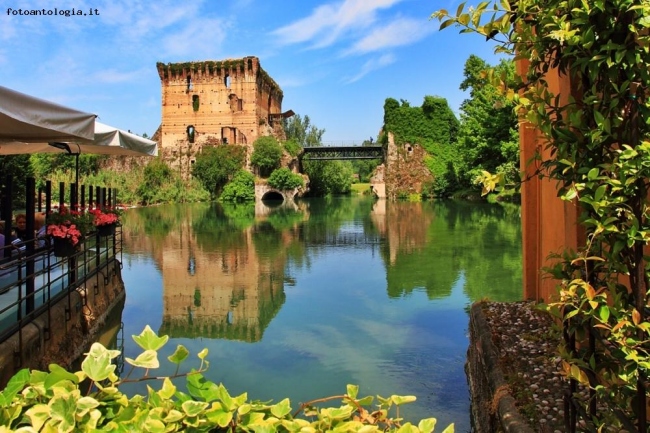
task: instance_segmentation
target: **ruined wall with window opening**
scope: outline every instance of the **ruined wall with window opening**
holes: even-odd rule
[[[272,135],[281,140],[285,138],[281,124],[283,92],[277,84],[261,67],[258,57],[249,57],[216,61],[200,61],[180,63],[156,64],[161,81],[162,99],[162,120],[159,137],[160,153],[172,168],[180,171],[183,178],[187,178],[197,154],[204,145],[222,145],[233,144],[244,145],[252,149],[252,144],[258,137]]]

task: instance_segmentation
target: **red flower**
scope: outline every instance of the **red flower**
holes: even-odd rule
[[[99,209],[93,209],[88,211],[88,212],[94,216],[93,223],[96,226],[101,226],[106,225],[115,224],[119,222],[119,218],[117,214],[110,211],[104,212]]]

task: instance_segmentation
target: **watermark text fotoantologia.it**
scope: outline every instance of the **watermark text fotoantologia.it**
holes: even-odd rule
[[[60,9],[56,8],[44,9],[19,9],[7,8],[7,15],[12,16],[63,16],[67,17],[76,16],[94,16],[100,14],[98,8],[80,9],[73,8],[71,9]]]

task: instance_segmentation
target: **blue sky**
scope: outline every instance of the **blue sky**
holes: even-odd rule
[[[258,56],[262,66],[284,91],[283,110],[291,109],[302,116],[308,115],[315,126],[325,130],[323,141],[338,142],[376,137],[382,125],[384,100],[388,97],[409,101],[412,106],[420,106],[425,95],[444,96],[457,114],[460,103],[469,95],[459,90],[464,62],[473,53],[492,63],[498,62],[491,45],[478,35],[460,35],[454,27],[438,32],[438,20],[430,20],[430,14],[441,8],[455,10],[458,0],[341,0],[333,1],[283,0],[141,0],[3,0],[0,12],[0,85],[25,93],[97,114],[102,122],[140,134],[153,134],[161,120],[161,89],[155,62],[181,62]],[[7,9],[80,10],[87,14],[91,9],[100,15],[70,16],[38,16],[16,15]]]

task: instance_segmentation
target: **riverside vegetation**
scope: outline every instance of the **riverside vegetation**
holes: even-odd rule
[[[646,247],[650,241],[650,209],[648,200],[650,171],[650,71],[644,65],[650,64],[650,3],[639,0],[592,1],[554,0],[507,0],[495,3],[483,2],[468,9],[463,2],[453,14],[441,9],[432,16],[441,20],[441,27],[458,26],[466,33],[476,33],[496,42],[497,51],[511,55],[525,63],[525,72],[510,85],[495,71],[485,75],[515,106],[516,111],[537,130],[550,155],[547,160],[540,156],[533,162],[535,175],[557,182],[559,196],[578,205],[581,212],[578,222],[584,233],[584,242],[576,251],[568,250],[554,257],[556,264],[546,271],[558,281],[558,297],[547,307],[562,324],[568,338],[561,343],[557,353],[565,376],[570,380],[575,392],[578,383],[589,390],[589,399],[574,398],[584,431],[602,431],[606,428],[645,432],[647,428],[647,383],[650,366],[650,325],[647,308],[650,271]],[[555,95],[547,81],[549,70],[570,80],[571,95]],[[507,182],[501,174],[485,173],[483,180],[488,190]]]
[[[49,365],[49,372],[21,370],[11,378],[7,386],[0,394],[0,432],[138,431],[157,432],[185,431],[192,432],[277,432],[377,432],[432,433],[437,421],[433,418],[423,419],[416,425],[403,421],[399,416],[399,407],[416,399],[412,396],[376,397],[358,397],[358,386],[348,384],[346,394],[313,400],[302,404],[294,412],[288,399],[275,403],[248,400],[246,393],[232,397],[225,388],[207,380],[202,374],[208,367],[206,348],[198,353],[199,366],[185,373],[179,373],[181,365],[188,360],[190,353],[180,344],[167,360],[176,365],[176,373],[170,377],[157,377],[151,373],[161,365],[157,353],[168,341],[168,336],[157,336],[148,326],[132,340],[144,351],[134,359],[124,358],[131,369],[122,380],[115,373],[115,359],[121,355],[120,351],[108,349],[98,343],[94,343],[81,364],[81,370],[72,374],[55,364]],[[129,398],[119,390],[119,385],[135,381],[156,382],[160,387],[147,386],[147,396],[135,395]],[[186,392],[179,389],[171,379],[186,377]],[[339,400],[342,405],[334,407],[321,407],[322,403]],[[144,372],[140,378],[130,379],[135,369]],[[453,424],[444,429],[443,433],[454,432]]]

